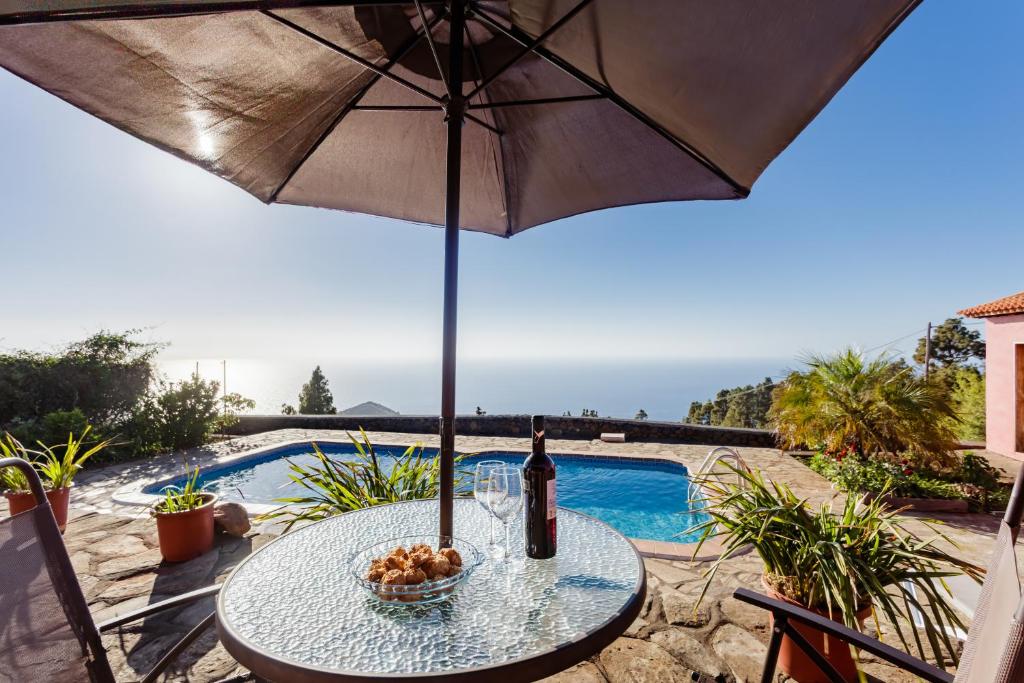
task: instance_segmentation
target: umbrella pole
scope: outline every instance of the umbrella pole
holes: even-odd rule
[[[440,426],[440,536],[453,536],[455,404],[457,307],[459,227],[461,171],[462,128],[465,110],[465,101],[462,95],[463,69],[463,35],[465,20],[464,0],[452,0],[450,14],[450,33],[448,79],[451,97],[446,107],[447,145],[446,158],[445,254],[441,417]]]

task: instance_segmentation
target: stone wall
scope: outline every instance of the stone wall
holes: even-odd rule
[[[618,419],[550,416],[545,419],[548,439],[563,439],[592,440],[599,438],[601,433],[625,433],[627,442],[652,442],[775,448],[776,443],[772,431],[704,426],[679,423]],[[230,432],[236,435],[246,435],[281,429],[320,429],[359,430],[427,434],[437,432],[439,419],[435,416],[380,416],[358,417],[327,415],[247,415],[240,417],[240,421]],[[530,437],[530,415],[468,415],[456,417],[456,434],[470,436]]]

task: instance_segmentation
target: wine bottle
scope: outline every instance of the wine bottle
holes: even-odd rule
[[[533,416],[532,421],[533,442],[531,455],[524,462],[523,482],[525,491],[525,535],[527,556],[536,559],[547,559],[555,556],[557,543],[556,524],[556,473],[555,462],[545,453],[544,416]]]

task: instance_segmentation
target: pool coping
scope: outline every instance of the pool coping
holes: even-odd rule
[[[705,543],[699,555],[695,555],[697,543],[680,543],[627,537],[644,557],[671,560],[702,561],[714,559],[721,554],[721,546],[713,541]],[[124,506],[152,508],[162,497],[155,493],[146,493],[145,490],[155,486],[167,485],[181,478],[181,471],[167,476],[142,477],[116,489],[112,495],[113,502]],[[200,468],[201,472],[215,472],[249,460],[256,460],[279,450],[316,443],[346,445],[352,442],[338,439],[303,439],[285,440],[274,444],[261,446],[238,453],[222,456]],[[549,454],[556,459],[560,456],[584,459],[651,462],[678,466],[690,471],[690,467],[684,462],[664,457],[637,455],[626,456],[618,454],[594,452],[578,453],[569,451]],[[240,501],[234,501],[242,505],[249,517],[256,517],[281,508],[281,505]],[[484,454],[493,452],[523,454],[529,454],[528,450],[504,448],[475,451],[466,455]],[[410,444],[382,443],[373,446],[385,447],[408,448]]]

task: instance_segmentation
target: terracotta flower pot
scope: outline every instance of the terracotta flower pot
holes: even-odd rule
[[[848,644],[815,628],[792,621],[789,624],[796,630],[838,671],[845,681],[854,683],[858,681],[857,668]],[[791,638],[784,636],[781,643],[778,659],[778,668],[798,683],[828,683],[829,679]],[[835,619],[833,615],[819,609],[803,605],[781,594],[771,587],[762,576],[762,584],[770,597],[807,609],[820,615],[841,623],[841,619]],[[872,611],[870,604],[856,614],[859,623],[863,624]],[[773,619],[770,615],[769,627],[774,628]]]
[[[153,514],[156,520],[160,550],[165,562],[183,562],[199,556],[209,551],[212,547],[214,539],[214,524],[213,507],[217,497],[213,494],[202,494],[203,503],[200,507],[182,512],[169,513],[154,509]]]
[[[66,529],[68,516],[70,487],[64,487],[59,489],[47,490],[45,492],[60,531],[63,535]],[[4,494],[8,501],[10,513],[12,516],[36,507],[36,501],[34,495],[30,492],[8,492]]]

